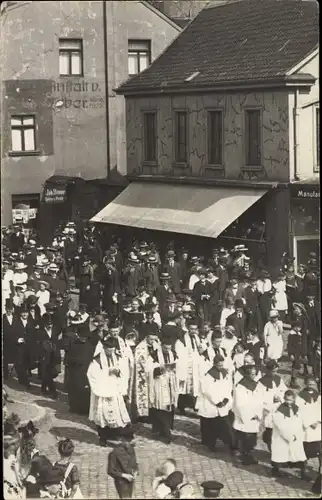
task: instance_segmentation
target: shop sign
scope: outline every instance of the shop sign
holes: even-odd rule
[[[291,187],[292,198],[307,199],[320,199],[320,191],[319,186],[315,186],[295,185],[293,184]]]
[[[61,203],[65,202],[66,198],[66,187],[62,187],[61,186],[57,187],[45,187],[44,194],[44,202],[47,203]]]

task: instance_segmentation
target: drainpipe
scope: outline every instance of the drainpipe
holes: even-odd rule
[[[297,136],[297,118],[298,114],[297,109],[298,104],[297,95],[297,89],[295,89],[294,94],[294,98],[293,119],[293,140],[294,160],[294,178],[295,180],[299,180],[298,172],[297,151],[298,153]]]
[[[105,111],[106,133],[106,145],[107,167],[107,177],[109,180],[110,176],[111,167],[110,164],[110,152],[109,121],[109,91],[108,68],[108,60],[107,37],[107,19],[106,0],[102,0],[103,10],[103,26],[104,48],[104,65],[105,87]]]

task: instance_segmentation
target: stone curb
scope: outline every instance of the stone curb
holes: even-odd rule
[[[42,422],[46,417],[47,415],[46,410],[33,403],[27,403],[23,401],[12,399],[12,402],[19,405],[20,404],[26,406],[32,406],[36,408],[39,415],[32,419],[33,422],[35,426]],[[25,420],[21,419],[21,423],[20,424],[21,426],[26,425],[29,420]]]

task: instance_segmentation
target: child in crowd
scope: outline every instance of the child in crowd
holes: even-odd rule
[[[132,498],[135,479],[138,472],[138,467],[135,450],[132,443],[133,435],[131,428],[125,427],[120,438],[121,438],[121,443],[115,446],[108,456],[108,466],[107,473],[113,478],[116,490],[120,499],[130,499]]]
[[[307,355],[307,340],[306,336],[302,331],[300,322],[297,321],[292,323],[291,329],[289,333],[288,340],[288,355],[290,360],[292,364],[290,387],[293,389],[298,389],[299,387],[297,380],[297,378],[300,374],[303,363],[303,370],[306,375],[307,373],[307,366],[308,362]]]
[[[71,462],[71,458],[74,452],[75,448],[73,442],[69,439],[65,439],[58,442],[58,451],[60,455],[60,459],[54,463],[55,469],[60,470],[62,474],[63,480],[63,493],[66,498],[71,497],[75,499],[79,499],[83,498],[80,488],[80,481],[78,467]]]

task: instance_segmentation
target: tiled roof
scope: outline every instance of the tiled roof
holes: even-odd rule
[[[122,92],[127,90],[162,89],[186,85],[192,86],[229,82],[264,80],[282,77],[315,49],[319,42],[319,23],[318,2],[295,0],[245,0],[227,4],[202,10],[197,16],[149,68],[122,84],[118,90]],[[183,81],[197,71],[200,73],[188,84]]]
[[[191,21],[191,19],[189,18],[176,18],[172,17],[171,19],[179,26],[182,28],[185,28]]]

